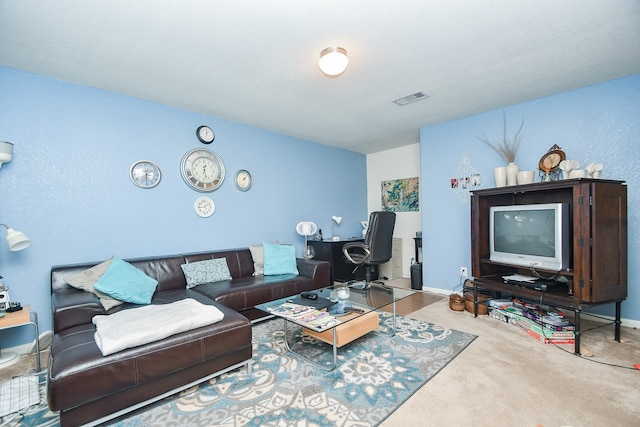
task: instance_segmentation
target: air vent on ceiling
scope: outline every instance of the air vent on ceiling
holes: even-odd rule
[[[428,98],[427,94],[421,91],[414,93],[398,99],[394,100],[393,102],[401,106],[414,102],[419,100]]]

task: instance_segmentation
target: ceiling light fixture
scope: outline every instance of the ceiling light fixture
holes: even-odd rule
[[[319,67],[324,74],[330,77],[336,77],[342,74],[347,68],[349,61],[346,50],[340,47],[329,47],[321,51],[319,62]]]

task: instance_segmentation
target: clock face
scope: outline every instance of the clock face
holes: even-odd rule
[[[134,162],[130,169],[130,178],[134,184],[142,188],[152,188],[158,185],[161,179],[161,172],[159,167],[153,162],[145,160]]]
[[[250,189],[252,183],[252,179],[250,173],[245,170],[239,170],[236,174],[235,184],[238,189],[242,191],[246,191]]]
[[[197,215],[201,217],[210,217],[214,213],[215,209],[215,205],[213,201],[208,197],[200,197],[195,201],[194,205],[194,209]]]
[[[207,144],[209,144],[214,141],[215,135],[213,131],[210,127],[204,125],[197,128],[196,134],[198,138],[202,143]]]
[[[209,192],[218,188],[223,182],[225,175],[224,165],[219,157],[211,151],[206,149],[195,149],[187,152],[183,157],[181,163],[181,174],[186,183],[194,190],[204,192]]]

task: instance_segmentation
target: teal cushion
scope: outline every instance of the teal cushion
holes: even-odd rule
[[[297,268],[295,253],[295,246],[291,245],[285,245],[269,243],[263,243],[264,259],[264,275],[299,274]]]
[[[183,271],[187,282],[187,290],[201,284],[215,282],[232,279],[225,257],[216,259],[194,262],[181,265]]]
[[[137,304],[149,304],[157,286],[158,282],[145,274],[140,270],[119,258],[115,257],[101,278],[94,284],[94,288],[99,291],[121,301]]]

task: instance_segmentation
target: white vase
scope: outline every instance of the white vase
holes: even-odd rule
[[[518,166],[515,163],[511,162],[506,166],[507,184],[508,186],[512,186],[517,185],[517,174],[519,170]]]
[[[494,170],[494,176],[496,184],[496,187],[502,187],[506,186],[507,174],[507,168],[505,167],[496,167]]]

